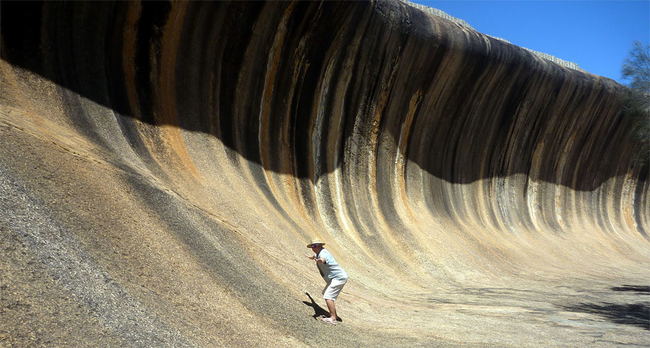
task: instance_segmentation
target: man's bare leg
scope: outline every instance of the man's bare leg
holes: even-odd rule
[[[327,299],[325,300],[329,311],[331,320],[335,322],[337,319],[336,311],[335,306],[335,301],[330,299]]]

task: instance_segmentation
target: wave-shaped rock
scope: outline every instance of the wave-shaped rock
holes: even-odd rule
[[[598,345],[592,337],[603,335],[616,342],[645,343],[643,304],[604,305],[638,300],[631,293],[613,292],[615,288],[642,286],[649,279],[648,166],[636,160],[640,146],[631,136],[635,124],[621,113],[621,86],[614,81],[559,65],[534,53],[400,2],[232,2],[2,2],[1,9],[0,114],[0,224],[3,255],[0,342],[17,345],[188,346],[306,346],[529,345]],[[333,329],[311,319],[319,310],[320,277],[304,255],[308,240],[321,238],[351,276],[337,304],[344,323]],[[602,322],[620,316],[636,320]]]

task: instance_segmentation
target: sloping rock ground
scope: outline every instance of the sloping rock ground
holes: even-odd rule
[[[0,113],[0,346],[266,347],[315,346],[365,347],[472,346],[522,347],[650,345],[648,303],[650,271],[648,166],[636,160],[639,146],[630,136],[633,124],[621,115],[620,86],[614,81],[557,65],[525,50],[398,2],[82,2],[0,3],[2,34]],[[314,237],[321,238],[351,276],[337,304],[343,324],[331,327],[313,318],[326,308],[320,296],[322,282],[304,247]]]

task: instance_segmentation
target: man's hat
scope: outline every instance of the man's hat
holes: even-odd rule
[[[315,245],[319,244],[324,246],[326,244],[318,239],[313,239],[311,243],[306,246],[309,248],[310,248]]]

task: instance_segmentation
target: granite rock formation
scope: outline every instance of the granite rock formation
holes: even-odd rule
[[[1,2],[0,140],[0,345],[17,346],[341,346],[346,347],[483,346],[608,346],[614,344],[648,345],[647,283],[650,278],[650,207],[647,163],[636,161],[639,145],[630,136],[634,124],[620,114],[622,86],[613,81],[556,64],[529,51],[400,2],[223,2]],[[311,318],[326,308],[319,296],[323,281],[305,255],[310,238],[321,238],[351,276],[337,304],[344,323],[333,328]]]

